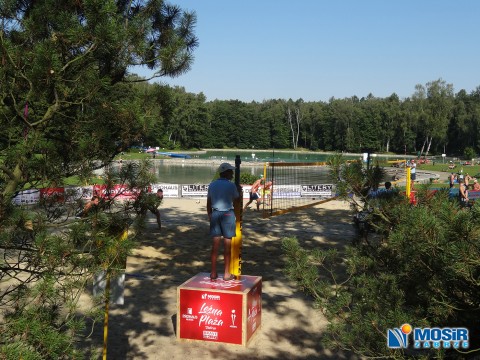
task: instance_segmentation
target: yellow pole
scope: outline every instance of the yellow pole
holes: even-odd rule
[[[236,219],[236,236],[232,238],[231,245],[231,254],[230,269],[230,273],[236,276],[241,276],[241,262],[242,254],[241,256],[242,246],[242,223],[243,201],[243,193],[241,193],[239,198],[234,201],[234,211]],[[238,188],[240,185],[240,167],[241,161],[239,155],[236,155],[235,163],[236,167],[235,172],[235,183]]]
[[[108,324],[109,312],[110,290],[110,274],[108,270],[106,272],[106,278],[105,299],[105,305],[104,326],[104,335],[103,356],[103,360],[107,360],[107,352],[108,330]]]
[[[261,205],[263,210],[262,211],[263,218],[265,218],[267,217],[266,212],[267,209],[265,207],[265,191],[264,187],[267,180],[266,181],[267,169],[267,163],[264,164],[263,179],[263,187],[259,188],[261,189]]]
[[[411,171],[410,167],[406,167],[406,194],[407,198],[410,198],[411,188]]]
[[[230,270],[231,274],[237,276],[241,276],[242,242],[242,223],[243,201],[243,196],[239,196],[241,197],[234,202],[234,209],[236,220],[236,236],[232,238],[231,247],[231,253]]]

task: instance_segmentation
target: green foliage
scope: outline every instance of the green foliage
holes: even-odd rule
[[[241,172],[240,175],[240,184],[253,184],[257,179],[258,181],[259,177],[248,172]]]
[[[464,159],[471,161],[473,159],[477,157],[477,155],[475,151],[472,147],[466,147],[464,150]]]
[[[84,326],[83,322],[74,317],[66,318],[60,313],[63,305],[58,301],[63,298],[60,288],[56,288],[53,279],[45,279],[26,291],[17,300],[16,307],[8,312],[5,316],[5,323],[1,326],[3,339],[9,339],[9,341],[0,345],[0,354],[8,359],[83,359],[81,352],[75,349],[75,342],[82,333]],[[29,302],[32,298],[35,298],[35,302]]]
[[[6,317],[1,329],[3,343],[1,353],[14,355],[21,352],[23,358],[60,359],[82,358],[75,344],[82,339],[84,321],[78,309],[79,294],[83,293],[94,274],[102,270],[106,270],[112,273],[125,268],[126,259],[135,243],[134,232],[129,231],[129,236],[125,239],[125,231],[137,223],[135,201],[127,201],[117,202],[115,197],[103,200],[97,209],[81,219],[72,218],[78,208],[78,198],[66,191],[67,202],[45,201],[34,207],[13,207],[1,223],[4,231],[0,232],[0,244],[6,255],[3,259],[0,279],[4,285],[0,290],[0,303],[3,310],[7,310]],[[104,180],[105,184],[123,184],[128,190],[145,189],[152,181],[151,164],[147,162],[135,163],[124,164],[121,169],[110,169],[105,175]],[[18,273],[23,275],[7,281],[12,275]]]
[[[65,202],[58,197],[47,198],[35,206],[12,206],[12,197],[22,189],[64,185],[65,179],[74,178],[84,184],[91,179],[95,170],[103,168],[106,173],[102,181],[111,193],[113,184],[121,184],[129,191],[146,189],[153,179],[147,162],[130,163],[118,168],[110,166],[113,158],[134,143],[141,142],[147,132],[156,141],[162,132],[161,124],[151,118],[163,120],[173,112],[169,102],[174,96],[160,88],[145,97],[137,83],[147,81],[127,74],[134,65],[145,65],[156,71],[154,77],[177,76],[189,70],[193,59],[192,53],[198,43],[193,31],[196,21],[196,15],[160,0],[132,2],[110,0],[100,1],[0,1],[1,28],[0,35],[0,128],[0,248],[2,255],[0,278],[0,310],[6,313],[1,325],[1,358],[46,359],[73,359],[82,357],[75,345],[81,334],[83,319],[78,308],[78,299],[97,270],[115,271],[124,267],[126,258],[133,245],[133,233],[126,238],[126,230],[136,224],[137,214],[131,202],[117,203],[116,196],[108,197],[93,211],[80,220],[73,217],[82,206],[79,194],[65,194]],[[145,100],[154,97],[158,100],[151,108],[144,108]]]
[[[385,336],[387,330],[408,323],[415,327],[467,327],[471,332],[470,350],[472,354],[480,347],[474,336],[480,323],[480,245],[480,204],[476,204],[471,210],[462,209],[448,197],[448,190],[438,192],[433,196],[428,187],[419,188],[417,205],[413,206],[404,198],[397,195],[386,198],[375,198],[363,197],[363,208],[370,208],[371,214],[367,220],[374,231],[351,245],[341,256],[334,250],[303,250],[296,239],[284,239],[282,243],[288,259],[286,271],[290,278],[295,279],[300,287],[314,298],[315,302],[330,322],[324,338],[325,347],[347,349],[365,357],[402,358],[409,356],[407,351],[387,349]],[[442,349],[431,352],[418,352],[419,357],[463,357],[458,351]],[[352,182],[346,188],[355,190],[357,177],[351,176],[341,181]],[[351,199],[352,205],[357,206],[360,200]]]
[[[342,154],[337,153],[326,160],[330,168],[330,174],[333,179],[337,179],[336,183],[338,195],[345,197],[352,193],[361,199],[364,200],[371,189],[377,189],[385,176],[385,170],[377,163],[376,165],[367,167],[359,160],[346,162]]]

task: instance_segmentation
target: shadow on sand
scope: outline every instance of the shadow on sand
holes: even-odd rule
[[[153,217],[149,218],[145,232],[138,239],[138,247],[128,259],[125,287],[125,305],[112,305],[110,310],[107,354],[109,359],[184,359],[190,357],[197,359],[344,359],[356,357],[346,353],[331,352],[323,348],[320,343],[326,322],[320,312],[312,308],[312,300],[301,292],[283,274],[284,257],[281,247],[281,238],[295,235],[304,248],[325,248],[336,247],[340,249],[349,244],[354,234],[349,210],[345,207],[327,209],[320,207],[308,209],[267,219],[261,219],[258,212],[249,210],[244,213],[243,229],[242,274],[263,276],[262,313],[262,327],[247,347],[224,344],[176,340],[176,291],[178,286],[200,272],[209,272],[210,241],[204,200],[199,205],[192,200],[192,211],[186,211],[184,206],[176,206],[173,200],[170,208],[167,200],[162,215],[164,229],[157,231]],[[97,324],[86,345],[101,350],[103,338],[103,324]],[[223,266],[223,258],[219,257],[219,266]]]

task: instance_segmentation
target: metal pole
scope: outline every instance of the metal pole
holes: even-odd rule
[[[239,198],[234,201],[234,211],[236,219],[236,236],[232,238],[231,245],[231,253],[230,270],[231,274],[237,276],[241,276],[242,242],[242,223],[243,201],[243,191],[242,191]],[[241,162],[240,155],[236,155],[235,162],[235,184],[239,189],[240,185],[240,166]]]

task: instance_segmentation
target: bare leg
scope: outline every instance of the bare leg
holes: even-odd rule
[[[249,200],[246,204],[243,209],[245,211],[250,204],[251,204],[253,200]]]
[[[224,279],[229,279],[231,275],[230,270],[231,250],[231,238],[224,238],[224,269],[225,267],[224,274]]]
[[[216,265],[218,253],[219,246],[221,238],[222,237],[213,237],[213,240],[211,254],[211,278],[216,278],[217,276]]]

